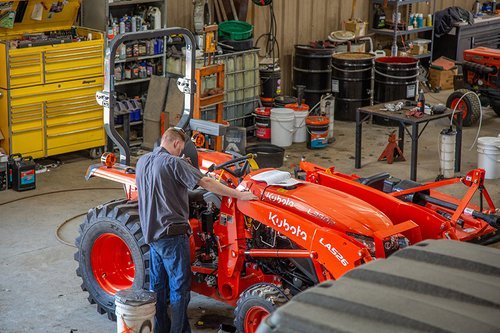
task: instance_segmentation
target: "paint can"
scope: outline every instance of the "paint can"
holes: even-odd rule
[[[268,107],[259,107],[255,109],[255,115],[256,137],[261,141],[271,141],[271,123],[270,116],[272,108]]]
[[[329,117],[319,116],[309,116],[306,118],[307,134],[307,148],[312,149],[318,149],[325,148],[328,143],[329,121]]]

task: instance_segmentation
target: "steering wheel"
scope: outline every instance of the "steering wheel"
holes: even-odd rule
[[[239,157],[234,158],[218,165],[213,164],[208,170],[210,172],[217,170],[223,170],[228,173],[235,177],[240,179],[247,174],[250,170],[249,164],[249,160],[255,158],[255,154],[247,154],[247,155]],[[234,170],[229,168],[235,166]]]

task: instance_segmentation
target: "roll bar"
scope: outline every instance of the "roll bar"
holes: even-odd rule
[[[130,165],[130,150],[125,141],[115,129],[113,111],[116,103],[115,92],[115,80],[114,76],[115,58],[116,53],[120,44],[130,41],[142,39],[151,39],[164,37],[172,35],[182,35],[186,43],[185,77],[178,79],[177,84],[180,90],[185,94],[183,113],[176,127],[184,129],[188,127],[192,114],[192,109],[194,102],[194,95],[196,90],[194,77],[195,69],[195,40],[193,35],[188,29],[177,27],[121,34],[117,35],[110,43],[105,52],[104,67],[104,90],[96,92],[96,99],[99,105],[103,106],[104,112],[104,127],[108,137],[118,146],[120,153],[120,163]]]

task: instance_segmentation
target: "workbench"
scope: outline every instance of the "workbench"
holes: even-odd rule
[[[473,19],[474,23],[470,25],[465,22],[455,23],[451,31],[447,34],[439,38],[434,39],[436,45],[433,49],[433,59],[438,59],[441,55],[460,62],[463,62],[463,51],[481,46],[497,49],[500,45],[500,15],[487,15]]]
[[[412,143],[410,165],[410,179],[416,182],[417,176],[417,167],[418,141],[421,135],[427,126],[429,122],[443,118],[450,118],[452,114],[452,109],[447,109],[443,114],[424,115],[420,118],[410,117],[405,116],[410,107],[403,107],[402,110],[393,112],[384,110],[384,103],[360,108],[356,109],[355,168],[357,169],[361,168],[362,129],[362,123],[371,117],[376,116],[390,120],[393,120],[399,123],[399,135],[398,145],[402,152],[404,152],[404,139],[405,131],[411,137]],[[455,149],[455,172],[459,172],[461,163],[462,124],[462,118],[458,109],[454,112],[457,116],[456,127],[457,135]],[[420,124],[423,124],[423,128],[419,130]],[[401,101],[393,101],[392,103],[397,103]],[[411,128],[411,133],[407,126]],[[405,102],[403,99],[401,102]]]

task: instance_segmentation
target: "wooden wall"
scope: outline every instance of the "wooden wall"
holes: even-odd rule
[[[282,68],[282,79],[286,93],[291,93],[291,66],[294,44],[301,44],[316,40],[325,40],[330,32],[341,29],[343,21],[351,17],[352,3],[355,1],[354,17],[368,20],[369,2],[368,0],[274,0],[274,9],[277,22],[277,38],[280,50],[280,64]],[[192,28],[192,0],[169,1],[167,22],[169,26],[179,26]],[[255,25],[254,34],[256,38],[269,30],[269,9],[265,7],[260,7],[250,3],[247,21]],[[451,6],[460,6],[470,10],[475,0],[436,0],[436,11]],[[417,12],[428,13],[429,4],[423,3],[418,5]]]

